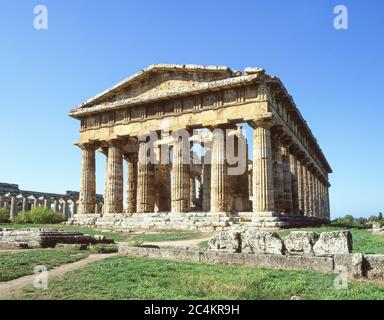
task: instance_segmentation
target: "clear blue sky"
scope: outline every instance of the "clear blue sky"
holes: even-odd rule
[[[248,66],[259,66],[280,77],[292,95],[319,142],[334,170],[331,176],[331,206],[333,217],[348,213],[358,216],[368,216],[384,210],[384,164],[383,129],[384,109],[382,95],[384,91],[383,72],[384,1],[352,1],[342,0],[242,1],[148,1],[0,0],[0,116],[1,122],[0,181],[18,183],[21,188],[62,193],[69,189],[78,190],[81,153],[73,144],[78,138],[79,123],[67,116],[69,109],[133,73],[152,63],[188,63],[222,65],[241,70]],[[349,30],[336,30],[333,26],[333,7],[338,4],[345,4],[349,10]],[[49,12],[48,30],[34,30],[33,25],[33,8],[40,4],[47,5]],[[103,192],[104,157],[98,156],[98,192]]]

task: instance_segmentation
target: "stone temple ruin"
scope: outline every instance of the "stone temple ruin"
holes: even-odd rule
[[[223,228],[231,224],[248,224],[256,227],[269,228],[326,223],[330,217],[328,175],[332,170],[311,131],[294,102],[279,78],[267,74],[261,68],[246,68],[243,72],[233,71],[227,67],[190,65],[162,65],[151,66],[93,97],[71,111],[69,115],[80,121],[80,138],[76,144],[82,149],[81,181],[78,213],[69,221],[74,224],[107,225],[122,227],[165,228]],[[96,213],[95,151],[102,152],[106,156],[105,203],[102,213]],[[248,142],[241,127],[246,123],[253,129],[252,160],[248,158]],[[228,152],[231,140],[236,147],[237,164],[232,162]],[[229,173],[242,160],[245,164],[245,170],[237,174]],[[203,150],[201,155],[192,152],[194,144],[199,144]],[[126,163],[126,173],[122,172],[124,159]]]
[[[79,197],[79,192],[73,191],[68,191],[64,194],[59,194],[35,191],[20,190],[17,184],[0,183],[0,208],[5,208],[8,213],[9,211],[11,220],[13,220],[17,215],[21,211],[27,212],[36,207],[44,207],[53,209],[56,212],[60,212],[67,219],[77,213],[77,209]],[[103,204],[103,195],[96,195],[95,210],[101,211]]]

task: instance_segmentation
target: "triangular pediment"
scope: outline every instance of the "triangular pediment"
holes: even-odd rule
[[[144,96],[150,96],[177,90],[178,88],[183,89],[192,88],[199,84],[225,79],[231,77],[232,72],[228,67],[220,66],[183,65],[171,65],[161,64],[159,65],[152,65],[99,94],[83,103],[79,108],[90,107],[99,104]]]

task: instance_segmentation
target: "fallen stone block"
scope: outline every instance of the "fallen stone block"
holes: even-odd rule
[[[213,250],[225,250],[231,252],[240,252],[241,250],[241,236],[240,232],[236,231],[230,231],[222,231],[215,234],[208,244],[208,249]]]
[[[313,247],[314,254],[317,256],[327,256],[339,254],[348,254],[352,252],[352,235],[350,231],[335,231],[333,232],[325,232],[321,233],[319,238]]]
[[[319,234],[314,232],[302,231],[293,231],[284,239],[284,243],[287,253],[292,254],[301,254],[314,255],[313,248],[314,245],[319,238]]]
[[[275,233],[260,231],[253,229],[248,229],[243,233],[242,238],[242,252],[248,252],[260,254],[276,254],[280,255],[284,254],[284,247],[283,242],[277,234]]]

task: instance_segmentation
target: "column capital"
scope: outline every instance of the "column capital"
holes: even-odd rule
[[[267,116],[256,119],[249,122],[249,125],[254,129],[258,127],[267,127],[272,128],[275,124],[272,117],[272,113],[271,115],[267,115]]]
[[[85,150],[94,150],[98,148],[98,145],[96,143],[92,143],[88,142],[89,143],[76,143],[74,144],[80,148],[80,149]]]

